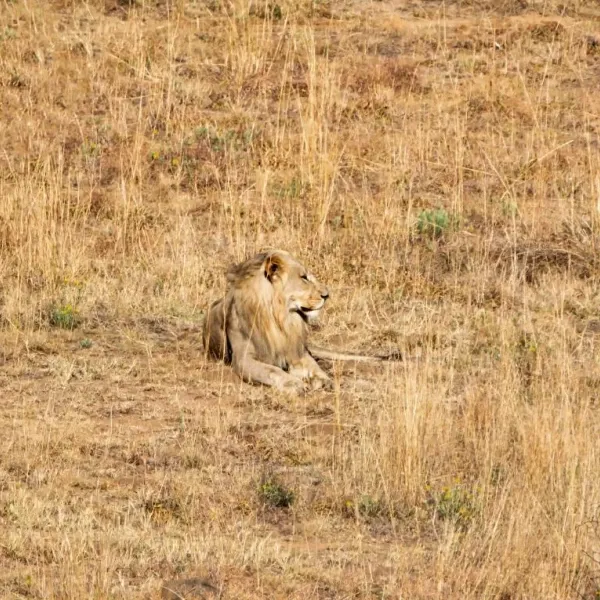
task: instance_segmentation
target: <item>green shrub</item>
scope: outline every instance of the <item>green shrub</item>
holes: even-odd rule
[[[293,491],[289,490],[274,477],[267,477],[262,480],[259,486],[258,492],[260,501],[265,505],[275,508],[285,508],[291,506],[295,499]]]
[[[439,237],[451,226],[451,217],[445,209],[440,208],[435,210],[427,209],[421,211],[417,218],[417,230],[419,234],[434,237]]]
[[[428,503],[438,518],[450,521],[460,528],[467,528],[479,510],[476,495],[458,480],[456,480],[454,485],[444,487],[438,491],[434,491],[428,485],[426,489],[429,495]]]
[[[80,320],[79,315],[75,307],[70,304],[66,304],[62,305],[53,305],[50,310],[49,321],[51,326],[63,329],[73,329],[78,326]]]

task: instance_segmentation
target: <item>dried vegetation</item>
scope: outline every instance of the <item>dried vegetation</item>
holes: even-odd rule
[[[0,596],[4,598],[159,598],[161,581],[200,577],[203,593],[228,598],[598,599],[600,592],[600,93],[600,12],[594,0],[379,1],[3,0],[0,5]],[[332,288],[332,299],[318,341],[360,349],[401,346],[413,359],[403,364],[335,370],[337,392],[290,400],[271,390],[243,385],[225,368],[204,361],[198,334],[204,307],[223,290],[223,268],[267,244],[297,253]]]

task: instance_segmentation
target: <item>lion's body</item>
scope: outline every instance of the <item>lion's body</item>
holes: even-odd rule
[[[228,288],[225,296],[210,307],[204,326],[204,341],[206,350],[211,357],[231,363],[235,371],[246,381],[262,383],[284,389],[299,391],[305,388],[308,381],[314,387],[330,386],[330,379],[309,354],[306,347],[307,331],[306,321],[322,308],[328,295],[327,288],[319,283],[288,253],[281,251],[273,251],[258,255],[230,269],[227,276]]]
[[[280,389],[298,392],[310,387],[314,388],[331,387],[331,380],[312,357],[334,360],[381,360],[381,358],[316,349],[312,354],[307,345],[307,322],[315,320],[329,295],[328,289],[306,271],[305,267],[288,253],[279,249],[259,254],[231,268],[227,275],[228,286],[225,296],[211,305],[205,321],[203,335],[206,352],[213,358],[230,363],[236,373],[246,381],[271,385]]]

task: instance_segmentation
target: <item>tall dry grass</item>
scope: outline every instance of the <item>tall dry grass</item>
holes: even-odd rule
[[[420,2],[410,3],[89,1],[5,2],[0,6],[0,398],[0,566],[0,595],[9,598],[158,598],[160,580],[200,573],[230,598],[598,598],[600,587],[599,243],[600,181],[598,67],[598,10],[594,2]],[[409,359],[382,369],[334,367],[337,392],[294,399],[240,383],[222,366],[204,362],[197,334],[205,306],[223,291],[223,268],[266,245],[281,246],[302,257],[334,291],[322,329],[314,334],[329,344],[368,348],[401,345]],[[274,506],[277,490],[294,492],[291,507]],[[426,227],[436,209],[444,218],[440,233]]]

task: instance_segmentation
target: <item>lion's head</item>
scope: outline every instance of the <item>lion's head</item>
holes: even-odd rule
[[[270,299],[278,304],[278,308],[285,312],[299,315],[304,322],[313,322],[317,320],[320,311],[324,306],[329,294],[327,287],[319,282],[302,264],[286,251],[280,250],[270,250],[258,254],[246,261],[231,268],[228,273],[228,281],[235,287],[245,287],[251,282],[263,291],[260,297]]]

